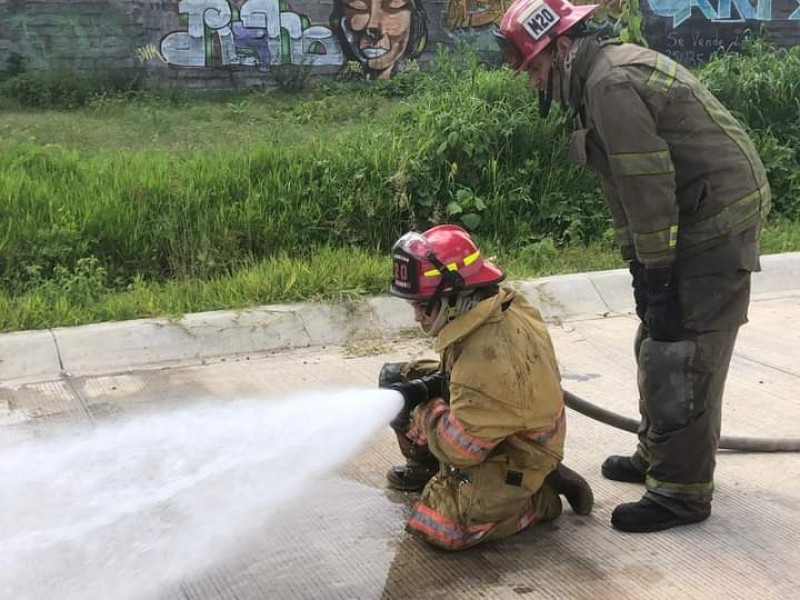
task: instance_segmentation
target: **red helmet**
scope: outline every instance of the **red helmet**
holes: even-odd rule
[[[572,5],[566,0],[515,0],[505,13],[502,19],[499,32],[495,30],[495,37],[508,63],[518,73],[526,69],[533,58],[542,52],[554,39],[591,15],[600,5]]]
[[[467,232],[457,225],[447,224],[434,227],[421,234],[414,232],[407,233],[396,242],[392,251],[394,267],[393,278],[390,288],[390,294],[409,300],[436,300],[445,294],[496,284],[505,279],[505,272],[482,258],[479,250]]]

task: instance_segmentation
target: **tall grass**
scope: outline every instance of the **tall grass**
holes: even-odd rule
[[[0,307],[3,330],[323,297],[345,289],[355,293],[383,290],[387,251],[400,233],[444,221],[460,222],[472,229],[486,248],[494,248],[519,275],[545,274],[550,269],[609,268],[620,264],[610,244],[609,217],[593,174],[569,165],[565,154],[571,125],[562,114],[542,120],[526,82],[504,70],[487,70],[472,56],[461,62],[442,52],[433,72],[407,74],[388,82],[327,84],[300,96],[258,93],[197,99],[141,93],[93,96],[86,107],[72,111],[0,111]],[[800,53],[757,46],[741,57],[721,56],[700,71],[707,83],[749,126],[766,162],[775,198],[775,217],[800,218],[800,175],[797,107]],[[774,246],[784,250],[800,248],[790,221],[785,234]],[[772,81],[755,72],[775,72]]]
[[[699,77],[751,131],[763,160],[773,189],[773,212],[781,216],[795,219],[800,218],[800,46],[777,50],[762,39],[757,39],[745,46],[743,53],[724,53],[717,56],[700,70]]]

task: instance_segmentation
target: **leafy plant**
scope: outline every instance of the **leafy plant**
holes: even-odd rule
[[[480,197],[476,195],[469,188],[458,188],[455,193],[455,197],[447,204],[446,209],[447,215],[449,219],[456,220],[463,224],[468,230],[474,230],[478,228],[482,218],[481,213],[486,209],[487,205]]]

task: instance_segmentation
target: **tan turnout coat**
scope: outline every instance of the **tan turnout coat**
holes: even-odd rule
[[[409,437],[415,443],[426,446],[442,465],[439,473],[428,483],[408,522],[408,529],[436,545],[448,549],[465,548],[486,540],[510,535],[541,519],[553,518],[560,513],[561,505],[557,495],[546,486],[542,489],[544,479],[562,459],[565,430],[565,415],[558,367],[550,337],[538,311],[512,290],[502,288],[499,294],[481,302],[473,309],[446,325],[437,336],[436,349],[441,354],[441,365],[449,377],[449,404],[443,399],[434,399],[414,411]]]

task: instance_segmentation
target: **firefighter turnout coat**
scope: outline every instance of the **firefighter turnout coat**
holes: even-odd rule
[[[438,334],[435,346],[441,357],[441,365],[449,379],[449,400],[437,398],[415,409],[408,436],[414,443],[426,446],[440,462],[440,471],[426,486],[408,521],[407,530],[444,549],[459,550],[487,540],[508,536],[540,520],[556,518],[561,510],[560,498],[543,481],[562,459],[565,430],[565,416],[559,372],[551,339],[538,311],[512,290],[503,287],[498,294],[479,303],[472,309],[449,323]]]
[[[770,208],[770,192],[765,171],[752,142],[738,122],[689,71],[663,54],[635,45],[584,38],[574,60],[569,103],[577,113],[582,127],[571,138],[570,155],[573,162],[589,166],[601,175],[603,190],[613,218],[616,236],[625,260],[636,258],[647,267],[673,266],[683,267],[692,259],[691,275],[723,270],[730,272],[758,270],[758,242],[761,220]]]

